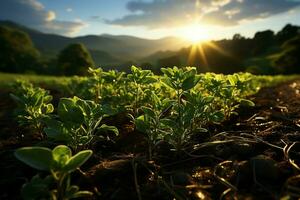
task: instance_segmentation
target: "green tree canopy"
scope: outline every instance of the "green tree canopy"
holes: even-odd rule
[[[77,44],[71,44],[61,51],[58,57],[58,69],[62,75],[84,75],[88,72],[88,67],[92,67],[94,66],[94,62],[89,52],[83,44],[75,43]]]
[[[280,55],[274,60],[274,64],[277,69],[278,69],[280,73],[289,74],[291,74],[300,73],[300,56],[299,58],[300,52],[300,33],[298,36],[291,39],[286,42],[282,45],[282,51]]]
[[[276,37],[277,39],[281,44],[286,41],[297,36],[300,32],[300,28],[299,26],[295,26],[290,24],[287,24],[282,30],[277,33]]]
[[[7,72],[21,73],[22,72],[31,71],[35,68],[39,54],[38,50],[34,47],[32,42],[29,36],[25,33],[16,29],[11,28],[4,26],[0,26],[0,71]]]
[[[254,37],[253,40],[253,55],[259,55],[265,53],[266,50],[270,47],[274,46],[275,44],[275,36],[273,31],[269,30],[265,30],[265,31],[256,32]]]

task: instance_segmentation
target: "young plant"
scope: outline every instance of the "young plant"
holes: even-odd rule
[[[131,69],[131,74],[128,74],[127,76],[128,80],[132,82],[133,83],[134,97],[133,110],[134,116],[137,116],[138,114],[138,109],[140,105],[140,102],[147,89],[147,86],[149,89],[149,84],[151,84],[157,81],[153,73],[149,70],[143,70],[134,66],[132,66]]]
[[[190,68],[180,69],[176,67],[172,68],[163,68],[161,69],[165,76],[162,78],[162,82],[169,87],[175,91],[176,96],[176,100],[173,105],[174,110],[175,114],[175,120],[168,120],[170,128],[171,126],[172,131],[168,138],[172,144],[173,143],[177,151],[181,150],[183,146],[183,143],[187,141],[188,135],[192,132],[186,127],[190,127],[191,122],[194,116],[190,113],[190,109],[187,106],[188,102],[183,99],[183,96],[188,93],[191,89],[195,87],[200,80],[200,76],[197,75],[196,68]]]
[[[91,68],[89,68],[88,72],[93,76],[90,79],[91,83],[92,81],[92,86],[94,87],[96,96],[95,98],[95,102],[99,103],[101,101],[102,95],[102,90],[105,79],[104,81],[103,76],[103,70],[100,68],[95,69]]]
[[[192,91],[189,93],[185,94],[186,98],[186,106],[185,111],[186,109],[190,116],[191,114],[191,124],[190,122],[191,127],[190,128],[192,132],[207,132],[207,130],[203,127],[209,122],[219,122],[223,120],[224,118],[223,112],[214,109],[213,106],[213,102],[214,98],[208,95],[204,95],[200,92]]]
[[[106,139],[108,138],[101,134],[105,131],[111,131],[117,135],[118,131],[116,127],[103,124],[100,126],[102,119],[110,115],[116,114],[115,112],[107,107],[102,106],[92,101],[87,100],[83,100],[77,97],[71,98],[61,98],[57,109],[59,120],[51,119],[46,121],[47,126],[44,130],[49,138],[65,143],[76,151],[77,151],[81,148],[88,148],[91,143],[96,139]]]
[[[215,108],[223,111],[224,115],[224,119],[228,119],[232,115],[238,115],[236,109],[241,105],[254,106],[253,102],[244,98],[248,93],[249,91],[245,88],[249,86],[249,79],[243,79],[237,74],[225,76],[224,75],[206,74],[205,77],[204,86],[209,94],[214,97],[214,102]]]
[[[76,155],[72,156],[71,148],[63,145],[59,145],[52,150],[48,148],[42,147],[26,147],[15,150],[15,154],[16,158],[33,168],[38,169],[36,170],[46,171],[51,174],[44,179],[40,178],[38,175],[33,177],[30,182],[25,184],[22,189],[22,195],[24,199],[38,199],[65,200],[90,196],[94,193],[87,191],[80,191],[79,187],[75,185],[71,185],[71,173],[78,169],[79,167],[87,161],[92,154],[91,150],[80,151]]]
[[[247,91],[246,86],[247,88],[246,80],[241,79],[241,77],[237,74],[232,74],[234,75],[229,75],[225,78],[227,78],[226,83],[223,88],[223,89],[220,94],[222,95],[223,102],[224,106],[224,113],[226,118],[229,118],[231,114],[238,115],[236,109],[240,107],[240,105],[252,106],[256,105],[253,102],[247,99],[243,98],[245,95]]]
[[[16,102],[18,107],[16,108],[15,113],[17,114],[17,118],[20,125],[30,126],[32,128],[43,137],[44,137],[42,130],[43,130],[44,125],[43,121],[50,118],[50,114],[52,113],[54,109],[52,104],[50,103],[52,99],[51,95],[48,94],[50,92],[38,87],[34,87],[32,84],[24,82],[17,82],[14,87],[15,87],[15,94],[10,94],[11,98]]]
[[[141,108],[144,114],[136,118],[135,118],[134,122],[137,130],[138,130],[145,134],[147,138],[148,144],[148,152],[149,160],[152,160],[152,153],[155,146],[158,141],[164,138],[164,137],[167,133],[164,129],[164,112],[172,107],[171,102],[169,99],[161,99],[154,93],[152,93],[151,97],[153,104],[152,102],[152,107],[150,107],[142,106]]]

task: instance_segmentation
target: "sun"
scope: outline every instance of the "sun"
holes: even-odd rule
[[[180,32],[180,36],[189,41],[193,43],[199,43],[207,41],[210,39],[209,29],[206,27],[199,24],[193,24],[188,26],[187,26],[181,29]]]

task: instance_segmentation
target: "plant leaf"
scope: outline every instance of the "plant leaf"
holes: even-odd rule
[[[199,82],[200,78],[199,76],[190,76],[184,80],[182,84],[182,88],[185,92],[186,91],[194,87],[195,87],[195,85]]]
[[[58,145],[60,146],[56,146],[52,151],[53,158],[59,166],[63,167],[65,163],[69,160],[72,155],[71,149],[68,147],[64,145]]]
[[[50,149],[43,147],[25,147],[23,148],[17,149],[14,154],[19,160],[32,167],[33,168],[40,170],[49,171],[52,163],[53,161],[52,151]]]
[[[98,130],[103,131],[110,131],[115,132],[113,133],[117,136],[119,133],[118,129],[116,128],[118,127],[113,126],[109,126],[105,124],[102,124],[98,129]]]
[[[92,154],[93,153],[92,150],[83,150],[85,151],[81,151],[75,155],[70,158],[67,162],[63,169],[64,171],[69,172],[75,171],[78,168],[87,161]]]
[[[252,101],[245,99],[241,99],[240,104],[244,106],[248,106],[252,107],[255,106],[255,103]]]

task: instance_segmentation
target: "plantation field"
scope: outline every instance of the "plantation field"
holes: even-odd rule
[[[0,73],[0,165],[0,199],[71,199],[75,198],[90,199],[136,199],[140,200],[155,199],[293,199],[300,198],[299,150],[300,126],[300,76],[256,76],[246,73],[227,75],[209,73],[197,74],[196,68],[161,68],[162,75],[155,75],[150,71],[132,66],[130,74],[114,71],[105,72],[100,69],[90,69],[88,77],[60,77],[8,74]]]
[[[9,86],[13,83],[18,80],[28,81],[34,84],[39,85],[43,85],[50,89],[51,88],[59,88],[59,86],[67,83],[72,78],[66,77],[53,76],[37,75],[20,74],[2,73],[0,71],[0,88],[3,89],[8,89]]]

